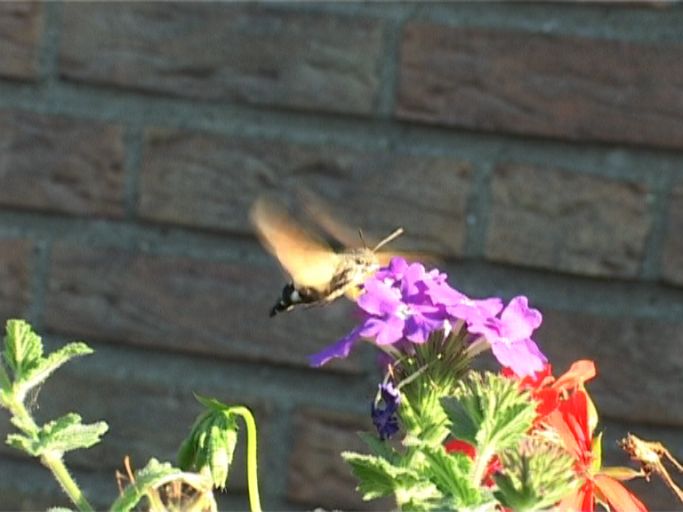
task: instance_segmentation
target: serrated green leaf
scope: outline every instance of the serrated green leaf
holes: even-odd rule
[[[376,435],[365,432],[358,432],[358,435],[374,453],[376,455],[383,458],[393,464],[397,455],[391,444],[381,440]]]
[[[175,468],[169,463],[161,463],[156,459],[152,458],[143,469],[135,472],[135,481],[127,485],[119,497],[114,503],[111,508],[112,512],[127,512],[133,509],[149,490],[155,488],[166,480],[172,479],[183,473],[179,469]]]
[[[359,481],[357,489],[361,494],[363,500],[368,501],[393,494],[397,483],[398,476],[410,474],[410,469],[402,468],[393,465],[384,459],[370,455],[366,455],[350,452],[342,452],[341,455],[351,467],[353,473]]]
[[[30,416],[26,415],[19,416],[13,415],[10,420],[11,422],[16,428],[25,433],[29,433],[34,432],[36,428],[35,424]]]
[[[527,392],[521,391],[514,380],[488,372],[483,375],[471,372],[466,380],[459,383],[455,402],[450,399],[445,401],[445,410],[453,422],[452,429],[456,436],[471,442],[470,438],[461,436],[458,430],[463,430],[464,434],[471,436],[472,430],[476,431],[474,444],[479,454],[495,454],[515,445],[530,428],[536,415],[536,404]],[[462,425],[456,425],[454,421],[462,421]]]
[[[209,397],[205,397],[196,393],[194,393],[195,398],[204,406],[210,409],[220,411],[224,411],[232,407],[214,398]]]
[[[445,397],[441,399],[442,406],[451,424],[451,433],[457,438],[468,442],[474,445],[476,444],[476,435],[478,430],[478,426],[469,415],[463,404],[457,399],[453,397]]]
[[[473,486],[470,479],[472,467],[472,460],[464,454],[458,453],[447,454],[444,449],[436,450],[430,447],[424,450],[428,463],[427,470],[431,480],[444,495],[449,497],[451,502],[459,509],[479,505],[482,501],[482,497],[477,487]]]
[[[88,345],[82,342],[72,342],[52,353],[46,358],[42,358],[36,362],[34,366],[28,369],[15,383],[16,388],[21,398],[32,388],[41,383],[59,367],[73,358],[93,353],[93,351]]]
[[[211,481],[207,476],[195,473],[184,472],[167,463],[161,463],[153,457],[143,469],[135,472],[134,481],[128,484],[109,510],[113,512],[127,512],[131,510],[145,497],[159,499],[159,494],[155,490],[173,481],[185,483],[191,486],[203,495],[205,499],[201,501],[208,507],[200,506],[198,510],[216,510],[216,505],[211,490]]]
[[[35,437],[29,439],[31,444],[22,446],[27,452],[35,456],[39,456],[44,453],[49,452],[60,454],[80,448],[87,448],[99,442],[101,437],[108,429],[108,425],[104,422],[98,422],[93,424],[83,425],[80,416],[74,413],[70,413],[60,418],[49,422],[42,426]]]
[[[426,480],[406,479],[402,479],[396,487],[394,492],[397,503],[401,510],[410,511],[419,511],[442,510],[441,505],[445,499],[444,495],[438,489],[434,484]]]
[[[0,390],[6,393],[10,391],[11,387],[11,382],[2,362],[0,360]],[[0,405],[3,405],[3,402],[0,402]]]
[[[515,449],[510,449],[501,456],[505,471],[494,476],[498,489],[494,494],[503,506],[519,511],[545,510],[550,508],[575,488],[578,480],[575,475],[573,459],[565,450],[557,446],[535,438],[527,438]]]
[[[50,433],[46,435],[45,445],[47,449],[61,453],[63,453],[81,448],[88,448],[100,442],[102,436],[108,429],[107,422],[101,421],[90,424],[73,424],[58,430],[54,430]]]
[[[22,434],[18,434],[8,434],[6,440],[6,444],[18,450],[23,451],[32,456],[36,456],[40,454],[35,452],[36,440],[28,436]]]
[[[18,319],[7,320],[6,329],[4,359],[9,368],[13,371],[15,378],[21,377],[25,371],[35,365],[42,356],[43,352],[43,347],[41,338],[33,331],[30,325],[26,321]]]

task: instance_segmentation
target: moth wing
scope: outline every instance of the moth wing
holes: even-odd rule
[[[310,218],[314,220],[324,231],[347,248],[358,247],[361,241],[358,231],[347,226],[336,219],[340,217],[335,215],[327,204],[309,189],[303,187],[299,187],[296,192],[300,197]]]
[[[252,208],[250,217],[263,244],[277,259],[285,271],[296,285],[310,287],[321,290],[325,289],[335,275],[340,262],[340,256],[334,252],[323,242],[318,240],[299,225],[287,215],[283,208],[270,201],[263,199],[258,199]]]

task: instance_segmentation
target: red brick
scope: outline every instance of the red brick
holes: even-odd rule
[[[486,239],[485,254],[490,259],[507,263],[546,268],[580,274],[630,277],[637,276],[644,256],[646,240],[651,223],[647,202],[647,189],[639,184],[573,173],[567,171],[519,165],[501,165],[495,171],[492,187],[492,203],[490,224]]]
[[[36,80],[39,74],[39,60],[40,42],[43,25],[43,14],[44,4],[39,2],[19,1],[0,2],[0,62],[0,76],[15,78]]]
[[[672,191],[668,217],[666,224],[667,228],[667,233],[664,245],[663,259],[662,264],[662,272],[665,279],[676,284],[683,285],[683,183],[676,186]]]
[[[449,27],[416,22],[406,25],[401,48],[399,88],[396,113],[401,119],[487,130],[584,140],[617,141],[667,147],[683,148],[683,90],[679,84],[683,82],[683,44],[656,45],[631,42],[545,35],[531,32],[516,32],[491,29]]]
[[[31,243],[25,240],[3,239],[0,243],[0,319],[0,329],[4,330],[4,323],[7,318],[24,316],[30,297],[30,273]]]
[[[598,377],[587,386],[594,397],[602,417],[642,423],[683,426],[683,409],[671,406],[680,400],[683,365],[683,323],[666,323],[644,318],[603,317],[584,313],[573,313],[544,310],[544,320],[537,337],[541,348],[548,356],[558,374],[564,372],[577,359],[592,359],[597,363]]]
[[[293,12],[270,6],[183,3],[71,4],[65,4],[60,59],[60,74],[66,78],[84,82],[108,84],[205,100],[233,100],[250,103],[367,114],[372,111],[379,84],[379,60],[382,55],[382,24],[371,20],[327,14]]]
[[[18,111],[0,111],[0,131],[3,135],[0,145],[0,204],[6,206],[81,215],[99,215],[118,218],[123,215],[123,194],[124,180],[123,171],[124,151],[121,128],[110,124],[57,116],[48,116]]]
[[[372,426],[368,418],[358,417],[318,410],[299,411],[295,419],[295,428],[296,436],[290,458],[288,478],[287,497],[294,502],[333,509],[368,510],[389,510],[395,507],[394,501],[387,499],[365,502],[355,490],[358,482],[351,472],[350,467],[340,456],[341,451],[355,451],[369,454],[369,450],[357,435],[357,431],[370,431]]]
[[[361,227],[369,239],[379,240],[399,226],[404,226],[406,234],[390,247],[456,254],[461,254],[466,230],[466,206],[472,172],[466,163],[446,158],[412,157],[386,153],[357,152],[330,146],[310,146],[262,139],[230,138],[215,135],[154,130],[146,135],[140,187],[140,213],[142,217],[163,222],[231,231],[249,231],[248,211],[255,198],[261,194],[275,192],[285,203],[295,197],[294,191],[302,186],[315,192],[334,209],[354,233]]]
[[[224,263],[183,257],[159,256],[100,248],[96,249],[80,248],[61,242],[53,250],[45,303],[45,326],[60,333],[108,341],[229,358],[307,366],[307,356],[334,342],[352,327],[353,320],[344,304],[295,312],[269,319],[268,312],[279,295],[285,282],[274,261],[259,265],[260,249],[251,245],[247,248],[234,245],[235,261]],[[331,365],[334,369],[357,371],[360,359],[353,358]]]

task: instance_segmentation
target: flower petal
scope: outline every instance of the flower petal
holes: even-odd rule
[[[494,355],[501,365],[511,368],[516,375],[523,377],[528,375],[532,375],[536,372],[542,370],[547,358],[542,354],[533,340],[527,339],[509,343],[491,341],[491,348]]]
[[[619,482],[605,475],[599,474],[594,476],[594,481],[596,486],[607,502],[612,510],[618,511],[639,512],[647,512],[645,505],[634,495],[629,491]]]
[[[360,336],[361,326],[354,329],[348,334],[335,343],[329,346],[320,352],[313,355],[309,356],[309,364],[314,367],[319,367],[323,365],[333,358],[343,358],[347,357],[354,344],[359,340]]]

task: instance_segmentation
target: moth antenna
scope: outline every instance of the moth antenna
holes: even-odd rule
[[[362,243],[364,248],[367,248],[367,245],[363,235],[362,229],[359,228],[358,232],[359,236],[360,239]]]
[[[373,252],[375,252],[388,243],[392,241],[398,237],[403,234],[404,231],[402,227],[399,227],[393,232],[388,236],[381,241],[374,247]]]

